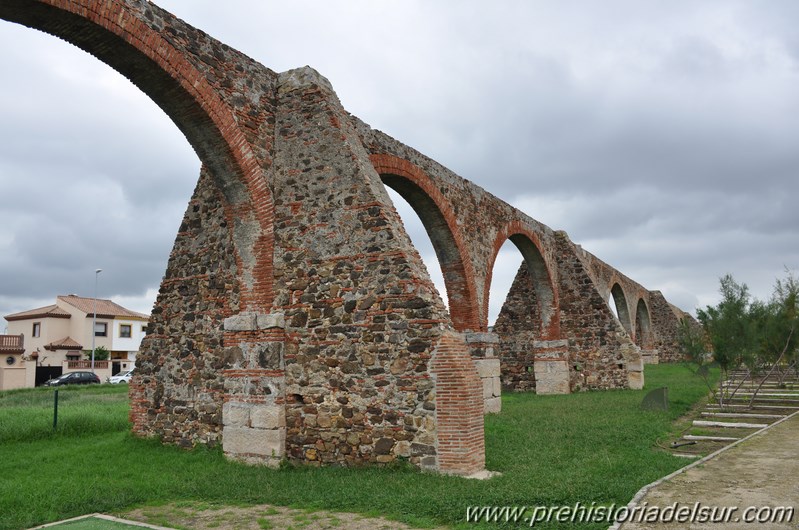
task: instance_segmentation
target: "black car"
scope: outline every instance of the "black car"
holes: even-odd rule
[[[82,372],[72,372],[64,374],[56,378],[50,380],[44,383],[45,386],[58,386],[74,384],[91,384],[95,383],[99,384],[101,382],[99,376],[90,372]]]

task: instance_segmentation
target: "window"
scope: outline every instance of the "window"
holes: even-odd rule
[[[96,323],[94,327],[94,332],[95,336],[99,336],[103,337],[107,336],[107,323]]]
[[[147,332],[147,325],[141,325],[141,332],[142,334],[146,334]]]
[[[119,337],[124,338],[130,338],[132,335],[132,325],[128,324],[121,324],[119,330]]]
[[[34,324],[33,322],[32,336],[35,337],[40,337],[41,329],[41,323],[39,322],[35,322]]]

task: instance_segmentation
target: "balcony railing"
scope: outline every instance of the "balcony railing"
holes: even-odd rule
[[[15,350],[24,351],[24,339],[23,335],[0,335],[0,351],[8,351]]]
[[[90,370],[92,366],[91,360],[79,360],[77,361],[66,361],[68,370]],[[95,359],[94,364],[94,368],[99,370],[108,369],[108,361],[104,360],[100,361]]]

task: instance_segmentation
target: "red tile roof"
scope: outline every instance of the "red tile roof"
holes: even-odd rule
[[[46,345],[45,349],[52,351],[61,349],[70,350],[81,350],[83,349],[82,345],[70,337],[66,337],[61,339],[54,341]]]
[[[127,309],[110,300],[102,299],[96,299],[97,317],[111,319],[119,317],[141,320],[149,320],[149,316],[138,312]],[[70,318],[72,314],[56,305],[51,305],[5,316],[6,321],[22,320],[36,318]],[[95,299],[73,295],[59,295],[57,299],[74,307],[90,316],[94,313]]]
[[[60,308],[56,305],[47,306],[4,316],[7,321],[21,320],[33,318],[44,318],[48,317],[57,318],[70,318],[70,313]]]
[[[129,310],[110,300],[100,299],[96,299],[96,308],[98,317],[105,318],[124,317],[138,319],[149,319],[148,315]],[[94,314],[95,303],[95,299],[71,295],[62,295],[57,298],[90,315]]]

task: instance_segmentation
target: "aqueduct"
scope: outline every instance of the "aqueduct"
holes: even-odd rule
[[[0,18],[51,33],[87,51],[125,75],[163,109],[186,136],[204,165],[175,242],[131,386],[131,416],[134,432],[184,446],[221,443],[226,455],[247,461],[271,464],[284,458],[300,462],[345,464],[384,463],[403,457],[422,468],[468,476],[484,468],[483,413],[499,409],[499,388],[557,394],[589,389],[642,387],[642,358],[670,360],[677,356],[676,335],[681,311],[572,242],[566,233],[552,230],[435,162],[347,113],[326,79],[308,67],[277,74],[145,0],[2,0]],[[384,187],[395,189],[413,206],[431,238],[444,274],[449,311],[438,295]],[[494,329],[488,330],[487,312],[491,273],[499,248],[510,239],[524,258]],[[607,304],[612,295],[618,319]]]

